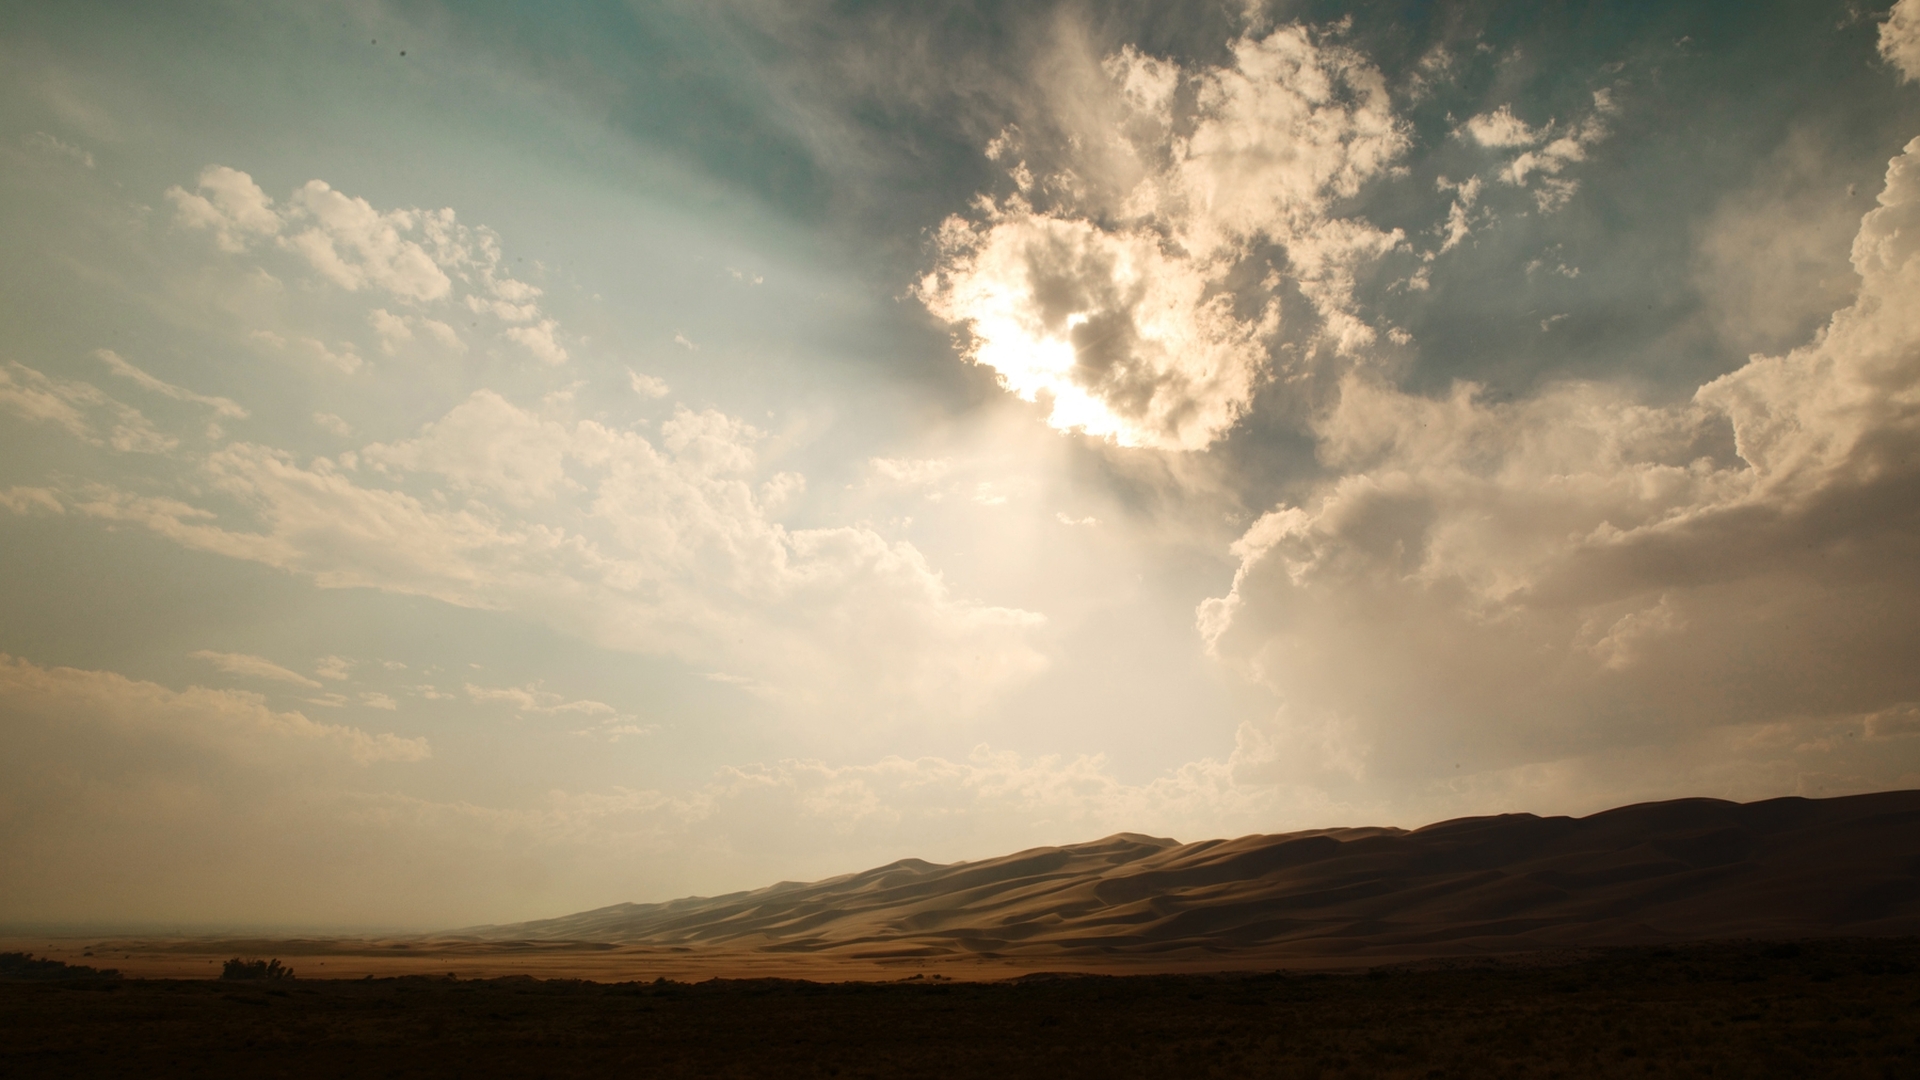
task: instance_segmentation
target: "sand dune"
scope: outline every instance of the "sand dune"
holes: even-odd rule
[[[453,937],[496,946],[590,944],[704,954],[874,961],[998,959],[1106,964],[1348,958],[1358,961],[1728,937],[1920,934],[1920,790],[1821,800],[1788,798],[1748,804],[1696,799],[1634,805],[1578,819],[1517,814],[1451,820],[1411,831],[1391,828],[1334,829],[1190,843],[1125,833],[1088,843],[1035,849],[993,859],[942,866],[911,859],[825,881],[657,904],[623,904],[544,921],[466,929]]]

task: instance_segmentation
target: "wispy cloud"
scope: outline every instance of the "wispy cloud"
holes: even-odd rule
[[[259,679],[282,682],[318,690],[322,685],[316,681],[259,656],[236,653],[225,653],[208,650],[200,650],[189,654],[192,658],[208,662],[223,672]]]

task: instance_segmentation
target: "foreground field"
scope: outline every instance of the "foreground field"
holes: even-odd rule
[[[560,980],[423,978],[249,982],[146,980],[0,983],[0,1075],[533,1076],[604,1070],[623,1076],[840,1076],[1058,1077],[1909,1076],[1920,1074],[1920,938],[1782,943],[1728,942],[1386,968],[1343,974],[1284,972],[1222,976],[1029,977],[1005,982],[909,981],[829,984],[770,980],[602,984]]]

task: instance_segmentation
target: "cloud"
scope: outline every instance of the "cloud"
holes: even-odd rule
[[[1454,186],[1442,178],[1440,185],[1443,190],[1453,190],[1456,196],[1449,209],[1448,219],[1444,227],[1445,236],[1439,252],[1444,253],[1458,246],[1471,232],[1470,216],[1480,194],[1481,182],[1480,177],[1473,177]]]
[[[1896,68],[1902,82],[1920,81],[1920,0],[1898,0],[1879,29],[1878,48],[1880,55]]]
[[[1543,137],[1543,133],[1530,128],[1526,123],[1513,115],[1508,105],[1502,105],[1492,113],[1474,116],[1465,123],[1465,129],[1479,145],[1500,149],[1534,145]]]
[[[382,351],[392,356],[402,343],[413,340],[413,333],[404,318],[393,315],[383,308],[376,308],[369,314],[369,322],[380,339]]]
[[[464,687],[470,700],[476,703],[505,703],[519,712],[553,716],[567,714],[586,716],[616,716],[618,711],[606,703],[586,699],[569,701],[564,696],[541,689],[537,683],[525,687],[489,688],[468,684]]]
[[[503,334],[546,364],[564,363],[568,355],[557,339],[558,321],[542,314],[539,287],[506,274],[497,236],[491,230],[463,225],[451,209],[378,209],[365,199],[347,195],[320,179],[309,180],[278,205],[245,173],[226,166],[209,166],[200,176],[195,193],[176,186],[167,191],[179,227],[210,232],[221,249],[236,254],[252,251],[270,239],[272,248],[298,256],[309,268],[347,292],[381,292],[399,304],[420,308],[457,299],[469,310],[515,324]],[[391,355],[421,332],[446,348],[463,352],[467,346],[449,323],[420,314],[396,314],[383,306],[368,315],[383,352]],[[339,354],[308,338],[315,355],[350,372],[359,366],[349,344]]]
[[[180,692],[106,672],[42,667],[12,657],[0,659],[0,839],[12,875],[0,911],[7,918],[118,918],[410,921],[425,928],[504,917],[533,917],[580,905],[582,894],[661,899],[715,885],[758,886],[777,876],[817,878],[898,858],[904,852],[944,859],[990,855],[1036,844],[1085,839],[1123,828],[1202,834],[1249,830],[1274,813],[1300,809],[1270,785],[1243,786],[1235,777],[1260,751],[1252,743],[1224,761],[1203,760],[1142,783],[1120,782],[1099,756],[1031,757],[981,746],[963,758],[889,756],[844,764],[802,759],[729,766],[681,788],[550,791],[504,806],[414,795],[393,787],[412,778],[390,767],[427,757],[426,741],[378,735],[270,709],[254,694],[193,688]],[[613,738],[645,734],[647,727],[531,687],[515,692],[475,688],[481,699],[600,722],[582,732]],[[136,901],[105,886],[128,873],[142,884]]]
[[[1733,732],[1783,724],[1814,742],[1821,726],[1920,698],[1920,673],[1891,659],[1920,649],[1920,632],[1909,615],[1920,600],[1920,206],[1920,138],[1890,163],[1879,207],[1861,220],[1852,251],[1861,291],[1811,342],[1780,356],[1759,356],[1675,406],[1643,404],[1621,386],[1566,382],[1519,401],[1490,402],[1470,383],[1441,398],[1412,395],[1356,373],[1315,425],[1319,457],[1332,475],[1306,498],[1266,513],[1233,547],[1240,564],[1231,591],[1199,606],[1197,621],[1210,650],[1285,701],[1278,730],[1340,732],[1336,740],[1293,756],[1306,774],[1344,756],[1375,781],[1441,783],[1454,761],[1489,775],[1552,765],[1564,775],[1604,772],[1598,755],[1644,752],[1662,777],[1706,775],[1702,753],[1732,753]],[[1851,784],[1897,781],[1903,764],[1885,759],[1854,761]],[[1775,753],[1772,768],[1790,770],[1811,767]]]
[[[14,486],[0,491],[0,508],[4,508],[13,513],[24,515],[35,513],[61,514],[65,511],[58,497],[51,489],[19,486]]]
[[[321,684],[263,658],[247,654],[223,653],[207,650],[200,650],[190,654],[192,658],[204,660],[226,673],[290,683],[312,689],[318,689]]]
[[[170,187],[164,194],[176,206],[176,223],[184,227],[209,230],[222,250],[232,253],[243,252],[253,240],[278,234],[283,226],[282,216],[273,208],[273,202],[249,175],[226,166],[209,166],[199,177],[196,192],[191,193],[178,186]]]
[[[353,429],[344,419],[335,414],[320,412],[314,412],[311,419],[317,426],[333,435],[343,438],[350,436]]]
[[[44,132],[35,132],[24,137],[25,144],[30,148],[45,154],[66,159],[89,169],[95,168],[95,159],[91,153],[79,147],[72,145]]]
[[[645,398],[658,399],[666,396],[671,392],[668,384],[660,378],[635,371],[629,370],[629,381],[633,392]]]
[[[951,459],[906,459],[872,458],[868,463],[875,476],[887,482],[916,487],[931,485],[944,478],[952,472],[954,464]]]
[[[917,549],[860,527],[789,530],[771,519],[769,507],[800,478],[754,486],[759,432],[734,417],[680,408],[659,426],[658,442],[596,423],[547,417],[480,390],[412,439],[309,462],[258,444],[233,443],[208,454],[193,482],[244,508],[245,524],[177,499],[98,485],[67,492],[68,507],[103,520],[139,524],[182,545],[286,569],[329,587],[365,587],[432,597],[461,606],[518,611],[611,648],[667,655],[742,672],[799,708],[845,708],[873,718],[912,708],[938,715],[969,711],[1045,664],[1027,638],[1043,620],[1035,613],[959,600]]]
[[[397,355],[405,344],[416,341],[416,330],[442,347],[457,352],[465,351],[466,346],[454,328],[447,323],[418,315],[396,315],[383,308],[377,308],[369,313],[368,321],[379,339],[382,352],[388,355]]]
[[[1269,361],[1267,343],[1279,331],[1278,276],[1259,274],[1254,259],[1261,244],[1284,248],[1288,274],[1323,323],[1323,339],[1347,356],[1373,340],[1373,330],[1352,312],[1354,270],[1400,244],[1401,235],[1333,214],[1334,204],[1383,171],[1408,144],[1379,73],[1353,50],[1316,39],[1301,27],[1234,41],[1232,64],[1192,72],[1128,48],[1105,60],[1095,81],[1098,119],[1083,123],[1068,145],[1089,148],[1004,201],[982,197],[974,218],[951,217],[938,232],[938,266],[914,290],[934,315],[965,328],[965,357],[993,369],[1007,390],[1049,408],[1049,424],[1134,446],[1197,451],[1221,437],[1245,412]],[[1231,284],[1251,268],[1261,286],[1251,291]]]
[[[293,353],[345,374],[355,374],[364,363],[351,342],[338,342],[338,352],[316,338],[302,337],[290,341],[273,331],[254,331],[250,338],[276,350]]]
[[[128,379],[150,392],[175,400],[204,405],[213,409],[216,415],[237,419],[246,419],[249,415],[247,410],[230,399],[199,394],[165,382],[136,367],[110,349],[97,349],[94,354],[115,374]]]
[[[378,212],[366,200],[344,195],[323,181],[313,179],[295,191],[289,202],[291,219],[313,224],[285,238],[287,246],[304,256],[314,268],[346,290],[355,291],[370,286],[381,288],[403,301],[420,302],[441,299],[451,291],[452,281],[418,241],[405,237],[417,224],[417,212],[404,210]]]
[[[61,667],[47,668],[0,653],[0,705],[17,718],[25,713],[39,723],[53,722],[113,731],[140,741],[187,742],[241,761],[263,762],[276,757],[291,765],[304,755],[339,754],[359,765],[425,760],[431,754],[426,740],[369,733],[354,727],[317,723],[297,712],[271,711],[257,694],[193,687],[181,692],[111,673]],[[245,665],[251,662],[273,668],[269,662],[236,654],[195,653]]]
[[[539,360],[550,365],[556,365],[566,362],[569,353],[555,340],[554,333],[558,325],[554,319],[544,319],[532,326],[507,328],[504,332],[506,337],[522,345]]]
[[[89,444],[109,446],[123,452],[165,454],[178,446],[178,440],[158,430],[140,411],[112,398],[90,383],[56,378],[10,360],[0,370],[0,410],[32,422],[50,424]]]
[[[322,678],[337,681],[343,681],[348,679],[355,662],[349,659],[338,656],[331,655],[320,659],[314,665],[314,672]]]
[[[1604,118],[1618,110],[1608,89],[1593,92],[1591,112],[1581,121],[1564,125],[1550,123],[1536,130],[1512,115],[1509,106],[1503,105],[1491,113],[1474,116],[1463,127],[1480,146],[1497,149],[1527,147],[1500,167],[1494,175],[1507,185],[1532,188],[1538,209],[1544,213],[1559,209],[1577,192],[1579,182],[1559,176],[1569,165],[1585,161],[1590,148],[1610,135]]]
[[[0,852],[4,852],[8,888],[0,892],[0,918],[63,921],[163,919],[186,925],[283,919],[313,923],[340,917],[368,919],[395,913],[418,918],[403,900],[409,870],[435,858],[425,844],[415,849],[364,814],[368,787],[391,783],[432,754],[427,740],[314,721],[299,712],[271,709],[258,694],[196,687],[179,690],[109,672],[42,665],[0,654]],[[388,894],[373,903],[354,895],[363,887]],[[339,881],[360,883],[343,894]]]

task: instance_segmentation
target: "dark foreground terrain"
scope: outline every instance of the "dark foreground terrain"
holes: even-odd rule
[[[1722,1077],[1920,1077],[1920,938],[1898,938],[1638,947],[1325,974],[1029,977],[1007,982],[814,983],[787,981],[610,984],[525,978],[206,981],[44,978],[0,983],[0,1076],[608,1076],[1283,1077],[1713,1076]]]

